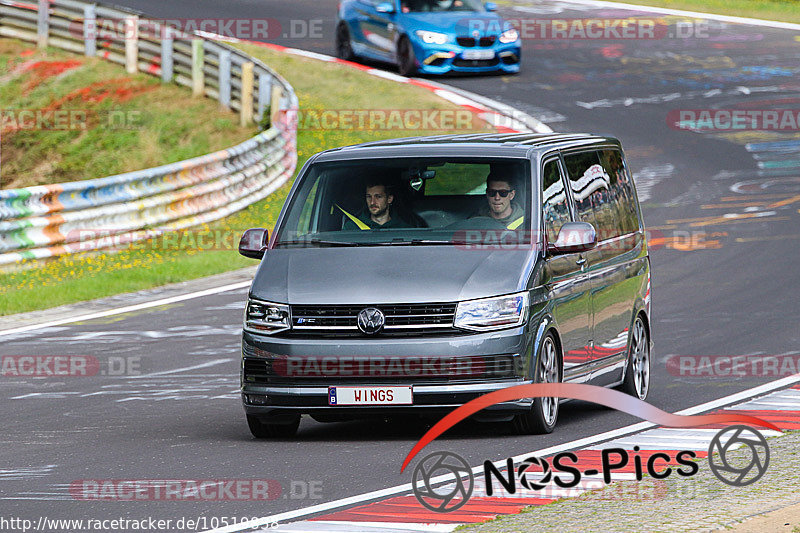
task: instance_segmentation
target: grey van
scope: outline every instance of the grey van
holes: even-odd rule
[[[483,394],[513,385],[559,381],[619,387],[639,399],[647,398],[650,380],[650,262],[642,218],[633,182],[618,139],[582,134],[490,134],[404,138],[327,150],[310,158],[295,181],[270,239],[265,229],[250,229],[241,237],[240,254],[262,260],[248,294],[243,328],[241,378],[243,403],[251,433],[259,438],[295,435],[302,413],[322,422],[398,414],[441,415]],[[557,423],[559,401],[555,398],[534,398],[499,404],[480,412],[481,418],[509,421],[521,433],[551,432]]]

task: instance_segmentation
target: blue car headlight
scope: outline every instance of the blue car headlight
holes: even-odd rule
[[[529,295],[528,291],[504,296],[459,302],[457,307],[454,325],[457,328],[475,331],[488,331],[522,325],[526,321],[529,302]]]
[[[436,44],[441,45],[447,43],[448,37],[446,34],[435,32],[423,30],[418,30],[414,33],[426,44]]]
[[[515,42],[519,39],[519,32],[515,29],[512,28],[504,32],[500,36],[499,41],[504,44],[507,44]]]

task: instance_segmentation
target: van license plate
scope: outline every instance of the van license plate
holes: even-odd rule
[[[359,387],[332,386],[328,388],[328,405],[335,406],[376,405],[411,405],[413,396],[412,390],[411,386],[360,387]]]
[[[464,50],[461,55],[463,59],[468,60],[489,60],[495,58],[495,50]]]

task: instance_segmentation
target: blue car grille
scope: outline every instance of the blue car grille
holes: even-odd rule
[[[473,47],[477,44],[482,47],[488,47],[493,45],[496,39],[496,36],[485,36],[478,39],[471,37],[466,37],[463,36],[455,38],[458,44],[463,47]]]
[[[453,66],[460,67],[471,67],[475,68],[480,67],[489,67],[497,65],[499,63],[499,59],[496,57],[492,59],[484,60],[470,60],[464,59],[457,57],[452,62]]]

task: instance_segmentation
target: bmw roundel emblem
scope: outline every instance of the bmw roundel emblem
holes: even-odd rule
[[[367,334],[373,334],[378,332],[385,326],[385,317],[381,310],[374,308],[365,308],[360,311],[357,318],[357,324],[360,331]]]

